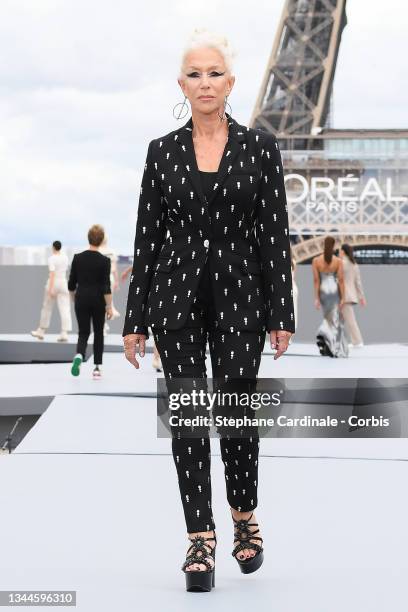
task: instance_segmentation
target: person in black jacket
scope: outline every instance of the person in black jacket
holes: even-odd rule
[[[238,387],[256,379],[267,331],[276,359],[282,356],[295,329],[287,206],[282,163],[277,140],[274,134],[240,125],[226,110],[227,99],[234,85],[230,51],[226,40],[200,31],[183,55],[179,83],[184,95],[181,113],[190,101],[192,116],[184,125],[169,133],[151,140],[148,147],[141,187],[134,245],[134,257],[123,331],[125,356],[134,367],[139,368],[136,353],[144,358],[147,327],[151,327],[161,358],[167,386],[175,387],[178,377],[200,385],[206,381],[206,348],[208,340],[213,378]],[[208,435],[189,439],[176,425],[172,430],[172,448],[190,545],[182,569],[186,575],[187,590],[212,590],[215,562],[215,524],[211,505],[210,445]],[[225,470],[227,496],[235,528],[233,554],[245,574],[259,569],[263,559],[262,539],[253,513],[257,505],[259,440],[256,434],[238,439],[221,434],[220,444]]]
[[[68,284],[68,288],[75,303],[75,311],[78,323],[78,332],[77,353],[74,358],[71,369],[72,375],[78,376],[80,372],[80,366],[85,359],[88,340],[92,323],[94,335],[94,362],[93,379],[101,378],[101,368],[103,356],[104,342],[103,329],[106,315],[108,319],[112,318],[112,298],[110,282],[110,269],[111,263],[109,258],[99,252],[99,248],[104,238],[104,228],[96,223],[88,230],[89,249],[74,255],[71,266]]]

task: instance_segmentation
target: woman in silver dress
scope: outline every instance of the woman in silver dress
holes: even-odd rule
[[[317,343],[321,355],[333,357],[348,357],[349,351],[342,310],[345,292],[342,260],[334,254],[335,239],[328,235],[324,242],[324,253],[315,257],[312,262],[315,296],[315,305],[318,309],[322,307],[324,318],[317,332]]]

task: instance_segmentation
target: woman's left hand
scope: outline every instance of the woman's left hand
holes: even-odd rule
[[[274,356],[274,360],[278,359],[288,348],[289,341],[292,335],[292,333],[288,331],[280,330],[270,330],[270,338],[271,348],[276,348],[276,352]]]
[[[108,320],[112,319],[113,313],[113,311],[112,306],[106,306],[106,315]]]

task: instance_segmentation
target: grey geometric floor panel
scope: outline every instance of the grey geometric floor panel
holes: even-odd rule
[[[42,341],[28,334],[0,334],[0,363],[64,362],[69,362],[75,353],[77,339],[77,335],[72,334],[68,334],[68,341],[62,342],[57,341],[59,334],[47,334]],[[123,342],[121,336],[109,334],[105,338],[105,352],[123,352]],[[93,334],[91,334],[86,354],[88,359],[92,352]]]

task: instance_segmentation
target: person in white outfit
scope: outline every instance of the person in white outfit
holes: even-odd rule
[[[346,243],[341,246],[340,255],[343,262],[345,293],[343,311],[342,311],[345,323],[346,331],[353,347],[361,347],[364,345],[362,335],[356,320],[354,310],[354,306],[359,303],[362,306],[366,306],[366,300],[362,284],[359,266],[354,257],[352,245]]]
[[[49,275],[45,287],[39,326],[36,330],[31,331],[31,335],[40,340],[44,339],[45,333],[49,326],[55,302],[57,302],[61,323],[61,333],[57,340],[65,343],[68,339],[68,332],[72,330],[72,322],[69,291],[68,290],[66,273],[69,265],[69,261],[67,255],[61,251],[61,242],[57,240],[53,242],[52,249],[52,254],[48,259],[48,263]]]

